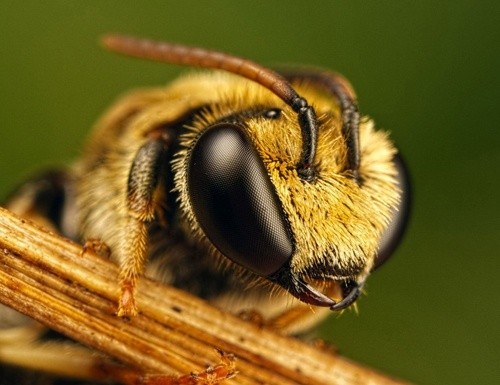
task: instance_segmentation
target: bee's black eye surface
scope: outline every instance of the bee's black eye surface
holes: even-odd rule
[[[289,260],[293,253],[293,238],[287,224],[277,195],[259,155],[238,124],[220,123],[206,130],[199,138],[191,151],[188,168],[188,191],[194,213],[203,231],[218,250],[233,261],[262,276],[267,276],[275,272]]]
[[[402,192],[400,203],[396,210],[393,211],[391,220],[387,229],[383,235],[380,243],[378,252],[373,269],[380,267],[385,261],[389,259],[401,241],[407,226],[411,204],[411,187],[410,180],[407,168],[401,156],[397,154],[394,159],[398,171],[397,178],[399,186]]]

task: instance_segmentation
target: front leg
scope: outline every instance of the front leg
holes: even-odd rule
[[[137,314],[137,308],[135,302],[135,291],[137,278],[144,268],[148,245],[148,225],[155,217],[155,212],[158,204],[155,198],[158,192],[158,188],[164,166],[164,161],[166,154],[166,143],[160,139],[152,139],[139,149],[134,159],[128,178],[126,202],[128,213],[127,223],[123,227],[123,233],[124,244],[123,253],[125,257],[121,264],[120,280],[121,289],[117,315],[121,317],[132,317]]]

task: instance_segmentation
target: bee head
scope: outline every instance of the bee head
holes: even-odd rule
[[[386,245],[397,243],[398,232],[390,234],[385,231],[398,209],[399,195],[398,180],[406,175],[395,167],[395,149],[384,133],[375,131],[371,121],[363,121],[359,127],[361,136],[366,144],[361,147],[360,166],[356,178],[347,167],[349,153],[342,129],[342,113],[336,98],[321,96],[321,90],[308,85],[303,90],[319,112],[314,179],[303,178],[296,165],[301,155],[301,128],[294,111],[278,100],[264,97],[257,87],[230,78],[225,82],[216,77],[213,85],[221,90],[226,106],[211,106],[203,118],[196,122],[181,143],[186,149],[180,162],[186,187],[183,200],[188,202],[192,226],[200,228],[202,234],[217,251],[247,271],[252,272],[283,288],[295,297],[308,304],[339,310],[348,306],[356,300],[370,271],[378,264],[376,255],[380,255],[381,234],[385,234]],[[234,96],[245,93],[244,102]]]

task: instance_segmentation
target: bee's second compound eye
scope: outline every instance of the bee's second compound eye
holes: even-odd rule
[[[379,267],[389,259],[401,241],[407,226],[411,203],[411,185],[408,171],[402,157],[398,153],[394,159],[397,170],[397,180],[402,193],[400,202],[398,207],[393,211],[388,228],[383,235],[379,245],[378,255],[375,261],[374,268],[375,269]]]
[[[262,276],[268,276],[274,273],[290,259],[293,253],[293,241],[278,198],[260,157],[240,127],[233,124],[221,123],[209,128],[199,138],[191,150],[188,173],[188,191],[194,213],[203,231],[218,250],[233,261]]]

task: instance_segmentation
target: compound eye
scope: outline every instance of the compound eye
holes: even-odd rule
[[[194,213],[204,233],[219,251],[234,262],[262,276],[267,276],[275,272],[291,258],[293,251],[293,239],[288,227],[279,200],[259,154],[247,138],[241,127],[235,124],[221,123],[208,128],[199,138],[191,151],[188,169],[188,191]]]
[[[397,180],[402,193],[401,199],[398,207],[392,213],[392,218],[387,229],[383,235],[380,243],[378,252],[373,269],[376,269],[388,260],[395,250],[401,241],[407,226],[411,203],[411,187],[409,175],[407,168],[401,156],[397,154],[394,159],[397,170]]]

